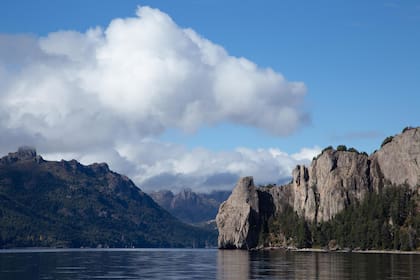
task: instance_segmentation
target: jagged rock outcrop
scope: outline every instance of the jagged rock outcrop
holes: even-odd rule
[[[254,184],[252,177],[245,177],[240,179],[228,200],[222,203],[216,217],[216,221],[219,232],[218,243],[219,248],[236,249],[249,249],[255,247],[258,241],[259,225],[259,202],[257,190]]]
[[[396,185],[408,184],[414,191],[420,184],[420,128],[407,128],[403,133],[395,136],[387,143],[383,145],[381,149],[374,153],[371,157],[373,164],[377,166],[378,174],[376,176],[386,180],[386,182]],[[381,182],[377,177],[377,182]],[[377,188],[380,183],[376,183]]]
[[[38,163],[44,161],[42,157],[39,155],[37,155],[36,149],[32,147],[24,146],[23,147],[19,147],[17,152],[12,152],[7,154],[9,155],[0,158],[0,163],[5,163],[3,164],[10,163],[8,164],[13,163],[22,160],[27,160],[34,161]]]
[[[307,220],[320,222],[328,220],[341,211],[348,205],[355,201],[361,201],[369,190],[370,186],[370,180],[369,175],[370,163],[367,155],[361,153],[346,151],[336,151],[332,149],[328,149],[312,162],[309,168],[302,166],[298,166],[293,173],[293,185],[291,187],[294,193],[294,200],[293,207],[299,216],[304,216]]]
[[[253,227],[258,229],[267,222],[270,217],[279,214],[287,207],[291,207],[300,217],[304,217],[306,221],[317,223],[331,220],[336,215],[354,203],[363,201],[367,194],[371,192],[377,192],[383,188],[391,185],[398,186],[405,184],[418,193],[420,186],[420,127],[404,129],[402,134],[387,138],[381,148],[370,156],[365,153],[360,153],[353,149],[342,148],[338,151],[331,148],[325,149],[319,156],[314,159],[309,167],[299,165],[293,171],[293,179],[291,183],[283,186],[258,188],[252,187],[245,188],[241,183],[243,179],[247,182],[251,181],[250,177],[243,178],[233,192],[230,198],[220,207],[218,216],[219,238],[219,248],[251,248],[257,244],[244,242],[250,235],[255,240],[254,232],[249,230]],[[251,218],[255,223],[251,225],[248,213],[252,210],[260,216]],[[252,205],[245,199],[249,197],[257,198],[251,201]]]

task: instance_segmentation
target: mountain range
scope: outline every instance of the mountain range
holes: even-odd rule
[[[224,201],[229,197],[231,191],[213,191],[209,193],[202,193],[194,192],[190,189],[184,189],[175,195],[172,191],[166,190],[161,190],[148,193],[158,204],[180,220],[192,224],[202,224],[214,220],[220,205]]]
[[[255,186],[252,177],[241,178],[233,191],[217,191],[210,193],[196,193],[187,188],[176,194],[170,191],[158,191],[146,194],[127,177],[111,171],[106,163],[83,165],[75,160],[46,161],[34,149],[27,146],[0,158],[0,248],[35,247],[205,247],[216,245],[217,232],[207,222],[216,218],[219,248],[252,249],[262,247],[323,247],[331,249],[344,248],[415,250],[420,246],[420,128],[407,127],[399,134],[385,139],[379,149],[370,155],[342,145],[336,148],[326,147],[308,166],[300,165],[293,170],[291,183],[283,185]],[[207,228],[197,227],[190,224],[206,224]]]
[[[174,217],[156,203],[127,177],[111,171],[106,163],[83,165],[75,160],[67,161],[47,161],[37,154],[34,148],[23,147],[16,152],[8,154],[0,159],[0,248],[27,247],[190,247],[202,247],[215,245],[216,233],[185,224]]]

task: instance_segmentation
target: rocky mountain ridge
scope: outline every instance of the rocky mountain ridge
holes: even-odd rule
[[[215,219],[218,210],[221,203],[228,198],[231,192],[229,191],[215,191],[208,193],[201,193],[195,192],[190,189],[184,189],[175,195],[172,191],[166,190],[161,190],[148,193],[158,204],[170,213],[182,221],[191,224],[204,223]]]
[[[352,205],[360,203],[371,193],[379,193],[388,186],[395,186],[406,185],[413,193],[418,193],[420,184],[420,128],[405,128],[403,133],[386,139],[379,150],[369,156],[365,153],[360,153],[353,149],[348,149],[344,146],[339,146],[337,151],[330,147],[325,149],[321,154],[314,159],[309,167],[303,166],[297,166],[293,171],[293,181],[285,186],[274,187],[256,188],[253,183],[252,177],[241,178],[229,199],[220,206],[216,220],[219,231],[219,237],[218,244],[220,248],[232,248],[249,249],[257,246],[263,230],[270,218],[281,215],[285,210],[290,208],[307,221],[312,224],[327,222]]]
[[[32,148],[24,147],[14,153],[10,153],[0,159],[0,248],[23,247],[202,247],[214,244],[215,236],[213,232],[207,231],[182,223],[158,205],[146,194],[142,191],[127,177],[111,171],[106,163],[96,163],[84,166],[75,160],[67,161],[46,161]]]

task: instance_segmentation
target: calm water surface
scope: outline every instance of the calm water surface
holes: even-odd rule
[[[420,279],[420,255],[372,254],[337,253],[295,252],[276,251],[256,252],[219,250],[149,249],[115,250],[28,250],[0,251],[0,279],[98,279],[271,279]]]

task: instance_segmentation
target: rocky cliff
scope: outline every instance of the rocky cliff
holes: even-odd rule
[[[300,216],[304,216],[307,220],[316,221],[326,221],[330,219],[336,214],[341,211],[348,205],[356,201],[361,201],[370,189],[370,162],[367,155],[348,151],[338,151],[331,149],[327,149],[316,159],[312,163],[309,168],[302,166],[297,166],[293,173],[293,183],[289,186],[293,191],[294,196],[293,203],[293,208]]]
[[[385,139],[380,149],[369,156],[365,153],[360,153],[354,149],[348,149],[344,146],[340,146],[336,151],[332,148],[327,148],[313,160],[310,166],[298,166],[293,170],[293,181],[285,186],[256,188],[249,177],[241,179],[228,200],[221,205],[216,219],[219,231],[219,237],[218,244],[220,248],[253,248],[258,244],[255,240],[261,237],[261,233],[267,225],[267,221],[274,216],[278,216],[286,209],[291,209],[300,217],[313,224],[317,224],[331,220],[339,213],[353,205],[360,204],[370,193],[378,193],[388,186],[406,186],[414,193],[418,193],[420,182],[420,128],[406,128],[401,134]]]
[[[420,128],[408,128],[404,129],[403,133],[386,139],[379,150],[369,157],[375,170],[371,174],[373,182],[373,186],[377,189],[383,185],[392,184],[398,185],[405,184],[409,185],[411,189],[416,190],[420,184]]]
[[[252,177],[245,177],[240,179],[228,200],[220,205],[219,211],[216,220],[219,231],[218,246],[222,248],[230,248],[249,249],[255,247],[258,241],[259,211],[260,208],[258,194]]]

